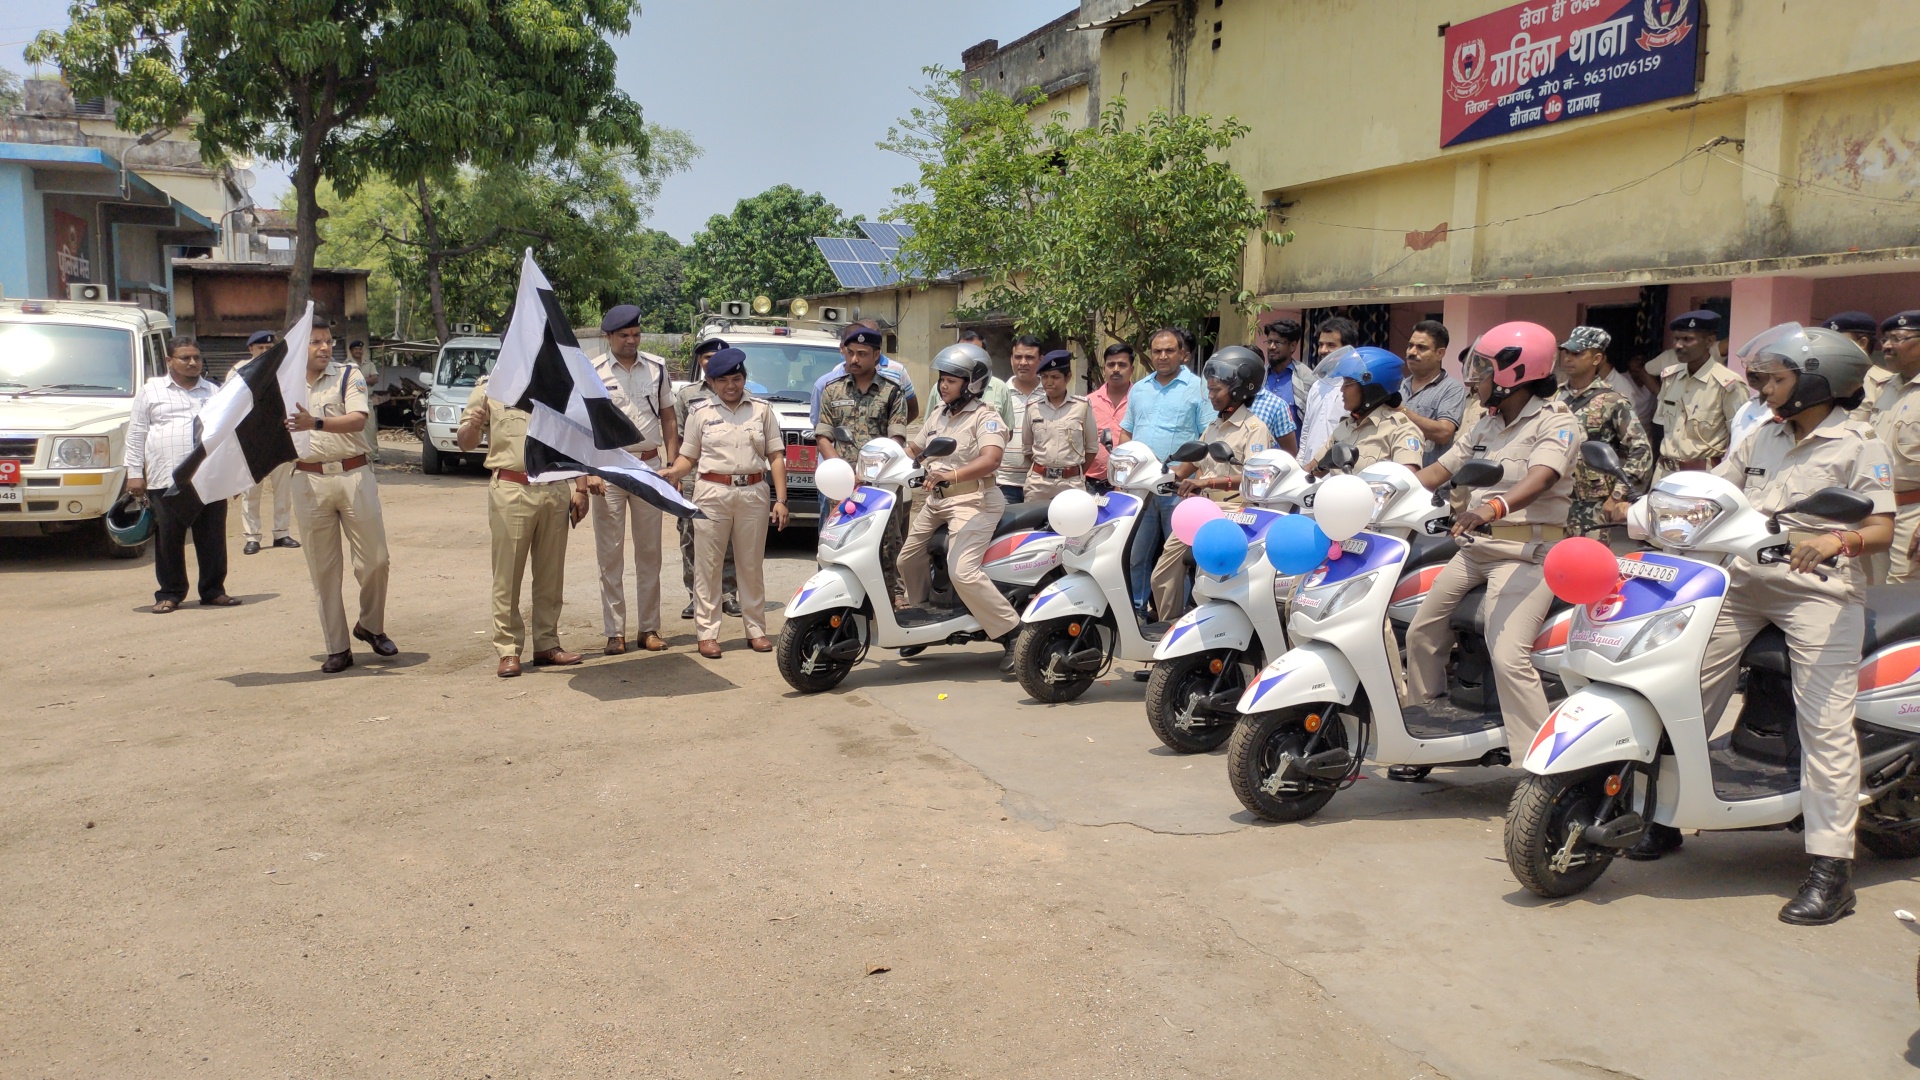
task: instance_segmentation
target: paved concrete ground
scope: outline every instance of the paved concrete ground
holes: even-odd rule
[[[1445,770],[1418,787],[1367,778],[1307,825],[1252,824],[1227,787],[1222,755],[1174,756],[1147,732],[1138,683],[1116,676],[1071,706],[1033,706],[980,647],[870,662],[833,695],[800,698],[734,636],[717,664],[694,657],[675,573],[666,587],[671,651],[495,680],[487,631],[482,479],[382,469],[395,566],[391,626],[402,655],[325,678],[304,569],[296,553],[232,554],[238,608],[150,617],[151,565],[84,561],[47,542],[0,542],[0,589],[13,647],[0,719],[0,1075],[576,1076],[1853,1077],[1909,1076],[1920,1055],[1912,977],[1915,943],[1888,913],[1920,904],[1911,867],[1863,860],[1860,914],[1828,929],[1789,929],[1772,918],[1803,867],[1796,836],[1691,837],[1682,854],[1652,866],[1618,863],[1589,894],[1549,905],[1521,892],[1500,860],[1499,824],[1515,773]],[[590,534],[573,535],[563,636],[576,649],[599,644]],[[785,599],[812,568],[806,537],[778,544],[768,592]]]

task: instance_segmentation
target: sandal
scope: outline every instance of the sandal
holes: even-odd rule
[[[241,601],[226,594],[210,599],[205,599],[200,602],[202,606],[228,607],[241,605]]]
[[[155,603],[151,609],[152,613],[159,614],[164,614],[174,612],[179,606],[180,601],[172,600],[163,600]]]

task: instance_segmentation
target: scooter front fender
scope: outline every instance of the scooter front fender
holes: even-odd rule
[[[789,619],[823,611],[860,607],[866,602],[866,594],[854,573],[848,568],[837,565],[829,565],[819,570],[801,586],[782,614]]]
[[[1092,576],[1082,572],[1069,572],[1046,587],[1028,604],[1020,619],[1023,623],[1033,623],[1074,616],[1102,617],[1108,609],[1106,597]]]
[[[1586,688],[1566,698],[1547,718],[1525,753],[1524,768],[1537,775],[1564,774],[1606,764],[1629,760],[1652,763],[1656,755],[1663,728],[1657,710],[1648,700],[1632,689],[1603,683],[1590,683]]]
[[[1225,649],[1244,651],[1254,641],[1255,627],[1239,605],[1210,601],[1198,606],[1174,623],[1156,646],[1154,656],[1156,662],[1201,652]]]
[[[1248,715],[1298,705],[1332,701],[1342,704],[1352,704],[1360,683],[1359,675],[1343,652],[1326,642],[1308,641],[1290,650],[1260,672],[1241,697],[1237,711]]]

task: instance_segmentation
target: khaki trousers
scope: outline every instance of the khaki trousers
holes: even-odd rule
[[[914,518],[900,553],[899,570],[911,606],[925,605],[931,586],[929,549],[934,531],[944,523],[948,528],[947,554],[950,577],[954,590],[989,636],[997,639],[1018,628],[1018,615],[980,566],[1006,505],[997,488],[987,487],[980,492],[951,499],[930,498]]]
[[[628,525],[632,530],[636,602],[635,619],[640,635],[661,630],[661,587],[662,512],[647,501],[610,483],[603,494],[592,497],[591,509],[602,602],[604,636],[626,638],[627,626],[623,564]]]
[[[1086,490],[1085,481],[1080,476],[1049,480],[1030,471],[1023,487],[1025,503],[1048,502],[1059,493],[1070,490]]]
[[[694,598],[697,639],[719,641],[722,617],[723,568],[730,543],[736,559],[737,593],[747,638],[765,637],[764,554],[772,500],[765,482],[741,487],[700,480],[695,485],[693,500],[707,518],[693,520],[696,549]]]
[[[1152,572],[1151,583],[1156,619],[1162,622],[1172,622],[1187,611],[1190,568],[1193,564],[1190,547],[1175,536],[1168,536]]]
[[[694,519],[676,516],[676,525],[683,568],[683,584],[691,600],[695,593],[695,555],[696,549]],[[736,568],[733,554],[730,550],[724,562],[722,589],[725,595],[732,596],[737,595]],[[682,485],[682,492],[690,501],[694,498],[696,480]]]
[[[1540,564],[1529,557],[1530,544],[1481,538],[1462,548],[1442,571],[1416,613],[1406,635],[1408,703],[1420,706],[1447,692],[1446,665],[1455,636],[1449,622],[1453,611],[1473,588],[1486,583],[1483,611],[1492,671],[1508,741],[1517,760],[1550,711],[1543,686],[1530,660],[1531,649],[1553,601]]]
[[[375,635],[384,632],[384,616],[389,580],[389,554],[376,480],[371,466],[365,465],[347,472],[317,474],[299,471],[292,472],[292,497],[299,520],[303,549],[313,586],[328,654],[350,651],[351,639],[342,595],[342,535],[351,551],[354,575],[359,587],[358,625]]]
[[[500,657],[519,656],[528,636],[520,609],[521,581],[530,561],[532,565],[532,649],[536,654],[559,648],[558,626],[562,605],[572,483],[568,481],[529,485],[503,480],[497,474],[491,479],[488,491],[493,583],[492,608],[494,627],[493,643]]]
[[[292,486],[290,478],[294,471],[293,464],[289,462],[274,469],[268,478],[253,486],[241,496],[241,512],[244,541],[265,543],[260,514],[263,490],[271,484],[273,491],[273,539],[277,540],[290,535],[290,513]]]
[[[1804,848],[1810,855],[1852,859],[1862,765],[1854,722],[1858,673],[1864,636],[1865,608],[1862,602],[1845,600],[1806,588],[1787,578],[1791,571],[1770,569],[1758,574],[1736,571],[1702,662],[1704,716],[1709,732],[1725,711],[1733,692],[1741,651],[1768,623],[1779,627],[1787,637],[1795,709],[1802,750],[1801,802],[1805,828]]]
[[[1883,583],[1892,584],[1905,584],[1920,580],[1920,568],[1907,554],[1917,530],[1920,530],[1920,502],[1911,505],[1897,508],[1892,545],[1884,557],[1889,561]]]

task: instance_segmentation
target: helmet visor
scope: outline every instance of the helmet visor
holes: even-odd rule
[[[1202,378],[1219,381],[1230,386],[1237,386],[1241,379],[1241,373],[1238,365],[1231,361],[1210,358],[1202,367]]]
[[[1750,366],[1755,359],[1765,353],[1776,351],[1781,344],[1802,333],[1805,327],[1796,322],[1787,322],[1773,327],[1752,338],[1736,351],[1736,355]]]
[[[1817,343],[1799,323],[1786,323],[1769,329],[1745,344],[1737,353],[1749,371],[1763,374],[1786,370],[1798,372],[1804,370],[1803,359],[1814,354]]]
[[[1463,370],[1463,381],[1469,384],[1474,384],[1491,380],[1496,370],[1496,364],[1494,359],[1476,351],[1470,353]]]

